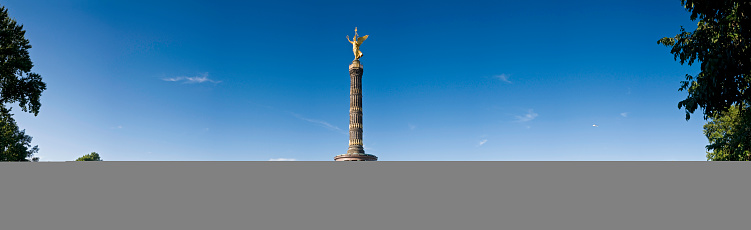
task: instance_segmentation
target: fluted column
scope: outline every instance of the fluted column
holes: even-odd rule
[[[361,91],[362,87],[361,84],[363,69],[358,60],[354,60],[352,64],[349,65],[349,71],[351,80],[350,97],[350,107],[349,138],[349,148],[347,153],[365,153],[363,148],[362,127],[363,129],[362,114],[362,95]]]
[[[373,155],[365,153],[363,146],[363,135],[362,88],[361,83],[363,72],[363,68],[359,60],[354,60],[349,66],[349,70],[351,81],[350,93],[349,138],[349,147],[346,154],[337,155],[335,158],[336,161],[376,161],[377,157]]]

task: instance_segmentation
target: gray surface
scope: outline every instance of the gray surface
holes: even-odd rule
[[[306,229],[540,229],[749,229],[748,218],[751,211],[751,164],[740,162],[108,162],[27,163],[0,163],[0,229],[281,229],[285,230]]]

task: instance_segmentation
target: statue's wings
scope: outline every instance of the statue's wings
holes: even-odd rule
[[[357,38],[357,42],[360,44],[368,38],[368,35],[367,35]]]

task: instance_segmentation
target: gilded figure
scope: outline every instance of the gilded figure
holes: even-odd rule
[[[347,39],[353,46],[353,52],[355,56],[355,60],[357,60],[363,56],[362,52],[359,50],[359,46],[368,38],[368,35],[363,36],[358,38],[357,29],[356,27],[355,30],[355,34],[353,39],[351,41],[350,39],[348,35],[347,34]]]

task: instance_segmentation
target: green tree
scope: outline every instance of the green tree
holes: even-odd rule
[[[2,119],[0,138],[0,161],[11,160],[24,160],[39,149],[35,146],[29,150],[31,137],[27,136],[24,131],[19,131],[7,105],[16,103],[23,111],[37,115],[41,106],[40,99],[41,93],[46,89],[46,85],[39,74],[30,72],[33,65],[28,52],[31,46],[25,37],[25,31],[22,25],[18,25],[16,21],[8,16],[8,10],[0,5],[0,111]]]
[[[31,143],[32,137],[25,135],[25,130],[20,130],[15,121],[10,113],[9,109],[0,108],[0,138],[0,155],[0,161],[30,161],[38,161],[38,157],[32,157],[34,153],[38,152],[38,146],[31,147]]]
[[[700,64],[700,72],[694,76],[686,74],[686,80],[681,82],[680,91],[687,90],[688,97],[678,103],[678,109],[685,109],[687,121],[696,109],[703,108],[704,119],[712,119],[708,127],[728,127],[731,132],[709,131],[710,144],[706,148],[716,154],[742,155],[751,149],[751,110],[748,106],[751,102],[751,47],[751,2],[727,0],[682,0],[681,2],[691,14],[690,18],[693,22],[698,19],[697,30],[688,33],[682,26],[676,37],[666,37],[658,40],[658,44],[672,47],[671,52],[680,63],[691,65],[698,60]],[[717,158],[712,155],[711,159],[733,159],[738,160],[750,158]],[[730,112],[733,107],[738,111]]]
[[[103,161],[100,157],[98,153],[94,152],[91,153],[78,158],[76,161]]]
[[[707,149],[712,149],[712,151],[708,151],[706,156],[708,160],[719,161],[728,161],[751,160],[751,151],[748,150],[749,141],[739,141],[730,138],[737,136],[736,133],[742,133],[747,132],[748,128],[741,123],[740,112],[738,106],[731,106],[729,110],[721,115],[717,115],[711,118],[711,121],[704,125],[704,133],[710,143]]]

